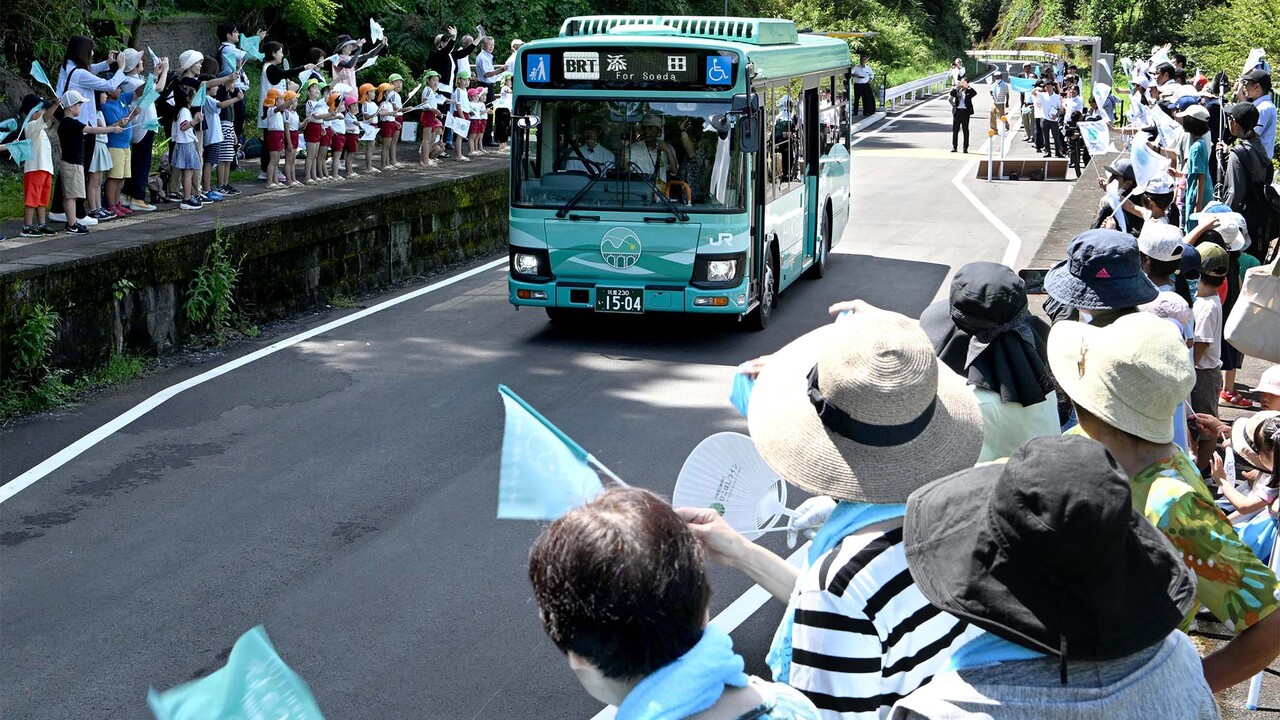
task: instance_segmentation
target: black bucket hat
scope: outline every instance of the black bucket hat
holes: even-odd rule
[[[1103,445],[1077,435],[1032,438],[1003,464],[986,464],[933,482],[912,493],[908,501],[904,527],[904,546],[912,579],[931,604],[1015,644],[1059,657],[1065,661],[1115,659],[1157,644],[1178,626],[1195,605],[1196,582],[1169,541],[1131,506],[1131,492],[1126,475]]]

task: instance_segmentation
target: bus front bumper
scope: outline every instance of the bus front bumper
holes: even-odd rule
[[[597,310],[597,289],[627,289],[643,291],[643,312],[680,312],[742,315],[748,311],[750,303],[746,279],[733,288],[703,289],[687,285],[639,284],[612,283],[604,284],[558,280],[544,283],[523,282],[508,276],[509,301],[517,306],[555,307]]]

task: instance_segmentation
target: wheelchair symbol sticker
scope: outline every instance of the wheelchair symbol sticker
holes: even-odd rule
[[[720,56],[708,56],[707,61],[705,77],[707,85],[732,85],[732,66],[730,57]]]

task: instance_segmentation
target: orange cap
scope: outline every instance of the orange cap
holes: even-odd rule
[[[375,90],[375,86],[370,83],[364,83],[359,87],[358,92],[358,97],[362,100],[368,92]]]
[[[281,98],[283,94],[277,88],[270,88],[268,91],[264,99],[263,104],[264,107],[269,107],[274,106],[277,100]]]
[[[298,92],[290,90],[284,93],[283,98],[286,103],[290,102],[294,100],[298,97]]]

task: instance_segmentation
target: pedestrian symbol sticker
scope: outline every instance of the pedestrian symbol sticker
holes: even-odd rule
[[[544,83],[549,82],[549,72],[551,61],[549,54],[531,54],[526,57],[526,83]]]
[[[732,58],[724,56],[713,55],[706,57],[707,61],[705,78],[707,85],[732,85]]]

